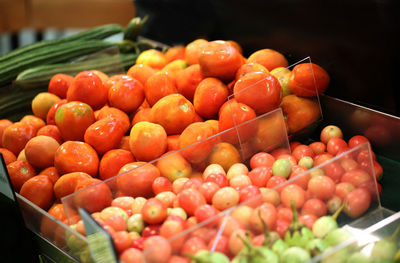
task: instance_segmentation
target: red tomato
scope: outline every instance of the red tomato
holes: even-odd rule
[[[180,251],[181,255],[185,256],[185,255],[189,254],[194,255],[199,251],[202,250],[207,249],[207,245],[205,241],[204,241],[198,237],[191,237],[187,239],[183,245]]]
[[[304,189],[306,189],[309,181],[310,179],[310,173],[307,173],[307,169],[303,167],[298,165],[293,165],[292,168],[291,174],[289,176],[289,180],[293,179],[291,182],[303,188]]]
[[[182,223],[175,220],[167,220],[161,225],[160,232],[160,236],[162,236],[168,239],[175,236],[180,235],[179,237],[175,237],[174,239],[169,241],[171,245],[172,252],[174,253],[178,253],[183,244],[185,237],[184,235],[180,234],[184,229]]]
[[[149,198],[144,204],[141,210],[141,212],[144,221],[150,224],[157,224],[163,222],[164,220],[167,216],[167,206],[161,201],[156,198]]]
[[[253,185],[259,187],[265,187],[272,175],[272,168],[270,167],[263,166],[259,166],[255,168],[254,168],[248,173],[248,177],[249,177]]]
[[[226,176],[226,175],[219,173],[212,173],[207,176],[204,182],[212,182],[217,184],[220,188],[224,187],[229,186],[229,182]]]
[[[333,196],[335,192],[335,184],[333,180],[329,177],[325,176],[316,176],[312,178],[311,178],[308,184],[308,189],[312,195],[322,200],[327,200]]]
[[[119,260],[126,263],[141,263],[142,261],[142,254],[141,250],[134,248],[133,249],[132,247],[127,249],[120,255]]]
[[[271,230],[275,229],[277,218],[277,213],[276,209],[273,205],[268,203],[264,203],[258,207],[253,210],[252,215],[250,219],[250,223],[253,229],[257,231],[258,232],[262,232],[264,229],[263,225],[261,221],[262,220],[265,222],[269,230]]]
[[[250,185],[242,188],[239,192],[240,199],[239,200],[240,203],[244,203],[244,205],[251,207],[256,207],[260,205],[261,205],[262,199],[261,192],[257,186]]]
[[[184,189],[178,194],[177,199],[178,197],[179,206],[184,209],[189,216],[194,215],[196,208],[200,206],[201,205],[206,204],[206,201],[203,195],[198,191],[192,188],[188,188],[190,189]]]
[[[144,250],[149,250],[147,254],[146,252],[144,255],[145,262],[149,262],[167,263],[169,258],[170,258],[172,251],[171,246],[167,239],[161,236],[151,236],[144,241]]]
[[[271,154],[264,152],[260,152],[253,155],[250,160],[250,167],[253,169],[257,167],[262,166],[272,167],[273,164],[275,160],[275,156],[274,158]]]
[[[312,229],[312,227],[314,223],[318,218],[318,217],[312,214],[303,214],[299,216],[299,221],[304,224],[304,225],[310,229]]]
[[[118,188],[122,193],[129,196],[138,197],[149,197],[153,195],[152,188],[152,184],[155,179],[160,176],[160,173],[156,166],[152,164],[143,162],[133,162],[125,165],[120,169],[119,173],[120,175],[116,178]]]
[[[209,243],[208,244],[208,250],[210,250],[215,247],[214,251],[222,253],[226,255],[229,255],[229,238],[225,236],[221,235],[219,236],[214,237],[216,238],[211,239]]]
[[[341,177],[341,182],[346,182],[350,183],[355,187],[357,187],[363,183],[368,181],[373,180],[372,176],[363,170],[361,169],[354,169],[343,174],[342,179]]]
[[[281,192],[281,202],[287,207],[291,207],[291,202],[293,201],[295,202],[295,206],[297,209],[303,206],[303,205],[305,201],[305,195],[306,193],[304,189],[299,186],[295,184],[289,184],[284,187]],[[312,178],[310,181],[311,182]]]
[[[284,220],[288,222],[291,222],[293,217],[293,213],[291,209],[291,208],[286,207],[282,205],[279,205],[277,208],[277,220]]]
[[[313,199],[308,199],[304,204],[301,211],[302,214],[310,214],[314,215],[319,218],[320,217],[324,216],[327,212],[327,208],[325,203],[319,199],[317,198],[311,198]]]
[[[156,195],[162,192],[171,191],[172,191],[172,183],[167,178],[163,177],[159,176],[161,177],[158,177],[153,181],[152,186],[153,193]]]
[[[341,182],[340,181],[342,176],[345,172],[345,170],[339,163],[335,162],[325,165],[322,169],[325,171],[326,176],[330,177],[335,183]]]
[[[127,231],[119,231],[112,234],[112,236],[113,242],[118,253],[119,254],[120,254],[127,249],[132,245],[132,241]]]
[[[217,219],[209,221],[211,220],[208,219],[214,218],[218,215],[219,211],[212,206],[208,204],[204,204],[196,208],[194,215],[199,223],[205,221],[209,222],[205,225],[210,226],[216,226],[218,223]]]
[[[142,234],[142,237],[146,238],[152,236],[159,235],[161,227],[161,225],[157,224],[155,225],[149,225],[144,228],[141,234]]]
[[[203,184],[203,180],[200,178],[191,178],[185,182],[182,189],[187,189],[192,188],[198,190],[199,186]]]
[[[297,160],[298,161],[303,157],[308,156],[312,158],[316,155],[315,154],[311,147],[310,147],[306,145],[299,145],[293,150],[292,154]]]
[[[214,195],[220,188],[221,187],[217,184],[213,182],[204,182],[203,184],[199,186],[198,190],[204,197],[209,204],[212,203],[212,199]]]
[[[353,148],[364,143],[369,142],[369,139],[364,136],[360,135],[356,135],[351,138],[350,139],[348,142],[349,147],[352,148]]]
[[[266,187],[268,188],[277,190],[280,193],[282,189],[282,185],[281,187],[278,187],[287,181],[287,179],[281,176],[272,176],[268,181]]]
[[[347,195],[345,200],[346,204],[344,208],[344,212],[352,218],[355,218],[360,216],[369,208],[371,201],[371,196],[367,189],[361,187],[356,189]]]
[[[327,152],[333,155],[337,155],[340,150],[347,147],[347,143],[342,139],[340,138],[334,137],[330,139],[327,144]]]
[[[78,182],[75,188],[75,192],[76,193],[73,198],[74,203],[77,207],[81,207],[86,209],[90,213],[98,212],[107,207],[111,205],[112,199],[112,194],[110,189],[108,185],[102,181],[98,179],[92,178],[88,178],[78,181]],[[80,191],[78,194],[76,192]]]
[[[345,182],[341,182],[337,184],[335,188],[335,195],[339,197],[343,200],[345,199],[347,195],[355,189],[355,188],[351,183]]]
[[[309,146],[313,151],[315,155],[325,152],[326,148],[326,145],[324,143],[320,142],[314,142],[309,145]]]
[[[28,180],[23,184],[19,193],[24,197],[36,205],[45,210],[47,210],[52,204],[54,200],[53,185],[51,181],[48,176],[42,175],[38,175],[33,177]]]

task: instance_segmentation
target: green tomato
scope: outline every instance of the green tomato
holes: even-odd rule
[[[314,163],[313,159],[312,158],[308,156],[305,156],[303,157],[299,160],[298,165],[303,167],[307,169],[309,169],[313,167]]]
[[[285,178],[288,178],[291,172],[291,163],[286,159],[278,159],[273,163],[272,170],[272,174],[275,176],[281,176]]]
[[[281,256],[281,263],[301,263],[306,262],[310,260],[310,255],[305,249],[298,247],[290,247],[283,252]]]
[[[316,238],[323,238],[330,232],[338,228],[338,225],[335,219],[334,219],[330,216],[323,216],[316,220],[313,225],[312,230],[313,233]]]
[[[329,246],[334,246],[339,244],[353,237],[353,234],[349,231],[347,229],[341,228],[337,228],[328,233],[325,237],[324,240]]]
[[[134,214],[128,218],[127,223],[127,228],[129,232],[133,232],[132,231],[136,232],[141,233],[144,228],[144,222],[143,218],[141,214]]]
[[[393,260],[396,254],[398,248],[397,247],[396,243],[390,240],[382,239],[375,243],[373,248],[371,254],[372,259],[381,261],[386,260]]]

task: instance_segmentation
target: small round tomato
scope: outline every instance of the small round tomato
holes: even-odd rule
[[[217,220],[211,220],[211,223],[209,220],[210,218],[214,218],[218,215],[219,211],[212,206],[208,204],[204,204],[196,208],[194,215],[199,223],[200,223],[204,221],[208,221],[207,226],[215,226],[219,223],[218,222]]]
[[[327,200],[331,198],[334,195],[335,191],[335,184],[333,180],[329,177],[325,176],[316,176],[312,178],[311,178],[308,184],[308,189],[312,195],[322,200]]]
[[[287,179],[281,176],[272,176],[268,181],[266,187],[270,189],[273,189],[279,192],[280,193],[282,189],[282,185],[281,187],[278,187],[287,181]]]
[[[163,222],[164,220],[167,216],[167,207],[163,202],[156,198],[149,198],[144,204],[141,211],[144,221],[150,224],[157,224]]]
[[[223,187],[218,190],[214,195],[212,199],[212,203],[215,208],[221,211],[234,206],[238,204],[240,198],[239,194],[234,188],[230,187]]]
[[[250,219],[250,223],[253,229],[260,233],[265,229],[261,220],[265,222],[269,230],[275,229],[277,218],[277,212],[275,207],[271,204],[267,203],[263,203],[263,204],[259,206],[253,210],[252,215]]]
[[[67,100],[65,99],[63,99],[57,102],[52,105],[47,113],[46,120],[47,125],[56,125],[55,119],[55,115],[58,108],[62,105],[67,103]]]
[[[199,186],[198,191],[203,195],[207,202],[208,203],[212,203],[212,199],[214,195],[220,188],[221,187],[217,184],[213,182],[204,182],[203,184]]]
[[[206,204],[206,201],[204,197],[199,191],[192,188],[188,188],[190,189],[184,189],[177,195],[179,206],[184,209],[189,216],[194,215],[196,208],[200,206],[201,205]]]
[[[340,138],[334,137],[330,139],[327,144],[327,152],[333,155],[337,155],[340,150],[347,147],[347,143],[342,139]]]
[[[355,218],[360,216],[369,208],[371,201],[371,196],[368,190],[364,188],[360,187],[361,188],[357,188],[347,195],[345,200],[344,201],[346,204],[344,208],[344,212],[352,218]]]
[[[369,142],[369,139],[367,137],[360,135],[357,135],[353,136],[353,137],[349,139],[348,144],[350,148],[353,148],[364,143]]]
[[[224,187],[229,186],[229,182],[226,176],[226,175],[219,173],[211,173],[213,174],[209,174],[204,181],[205,182],[212,182],[217,184],[220,188]]]
[[[17,160],[13,162],[12,162],[7,165],[7,171],[8,171],[12,186],[14,190],[14,191],[19,192],[23,184],[27,181],[35,176],[36,176],[36,174],[35,170],[32,165],[27,162],[28,161],[21,160]]]
[[[259,187],[251,185],[250,185],[242,188],[239,192],[240,199],[239,200],[240,203],[244,203],[244,205],[251,207],[256,207],[260,205],[261,205],[262,201],[261,190],[260,192]]]
[[[299,145],[293,150],[292,154],[297,160],[298,161],[303,157],[308,156],[312,158],[316,155],[315,154],[311,147],[310,147],[306,145]]]
[[[342,165],[337,162],[333,162],[326,165],[322,168],[327,176],[329,177],[336,183],[340,182],[342,175],[346,172]]]
[[[315,155],[321,154],[321,153],[325,152],[326,149],[326,145],[322,142],[314,142],[309,145],[310,149],[311,148]]]
[[[325,203],[319,199],[317,198],[310,198],[312,199],[308,199],[304,204],[301,210],[301,213],[304,214],[310,214],[314,215],[319,218],[320,217],[324,216],[327,212],[327,208]]]
[[[172,191],[172,183],[167,178],[163,177],[159,176],[161,177],[158,177],[153,181],[152,186],[153,193],[157,195],[158,194],[162,192],[171,191]]]
[[[205,241],[198,237],[191,237],[187,239],[183,245],[180,251],[181,255],[186,255],[188,254],[195,255],[198,251],[207,249],[207,245]]]
[[[260,152],[253,155],[250,160],[250,167],[253,169],[260,166],[272,167],[273,164],[275,160],[275,156],[274,158],[271,154],[264,152]]]
[[[335,195],[339,197],[343,200],[344,200],[347,195],[355,189],[355,188],[351,183],[345,182],[341,182],[337,184],[335,190]]]
[[[90,213],[98,212],[111,205],[112,199],[112,194],[110,189],[107,184],[100,180],[95,178],[88,178],[78,181],[78,182],[75,188],[75,192],[76,193],[73,198],[74,202],[77,207],[81,207],[86,209]],[[78,194],[76,192],[80,191]]]
[[[36,135],[37,130],[33,126],[23,122],[17,122],[10,125],[4,129],[2,139],[2,143],[3,147],[7,149],[13,153],[17,156],[24,148],[27,142]]]
[[[295,206],[297,209],[303,206],[303,205],[305,201],[305,197],[306,193],[304,189],[299,186],[295,184],[289,184],[282,189],[281,194],[281,202],[287,207],[291,207],[291,202],[293,201],[295,202]]]
[[[350,183],[355,187],[357,187],[363,183],[368,181],[373,180],[373,177],[365,171],[362,169],[354,169],[343,174],[342,179],[341,177],[341,182],[346,182]]]
[[[130,113],[136,111],[143,102],[145,97],[144,92],[144,86],[137,80],[126,76],[126,78],[121,78],[118,82],[118,79],[108,90],[108,101],[111,106],[118,108],[125,112]]]
[[[59,73],[52,76],[49,82],[48,87],[48,92],[54,94],[63,99],[65,99],[67,95],[68,88],[69,88],[74,79],[74,77],[66,74]]]
[[[272,175],[272,168],[270,167],[263,166],[259,166],[255,168],[253,168],[248,174],[249,179],[250,177],[251,182],[254,186],[261,187],[265,187]]]

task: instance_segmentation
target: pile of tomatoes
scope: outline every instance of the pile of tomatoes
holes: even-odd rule
[[[320,118],[320,108],[314,97],[326,90],[330,77],[322,67],[311,63],[300,63],[289,71],[287,59],[278,51],[267,49],[256,51],[247,58],[242,55],[240,46],[234,41],[209,41],[198,39],[185,46],[172,47],[164,53],[154,49],[143,51],[126,75],[109,76],[96,70],[83,71],[75,76],[55,74],[48,85],[48,92],[39,93],[32,101],[32,113],[13,123],[7,119],[0,120],[0,151],[4,157],[14,190],[58,219],[84,234],[83,224],[78,215],[73,213],[67,218],[62,200],[66,198],[76,207],[84,207],[111,233],[121,258],[126,250],[133,247],[139,251],[160,244],[168,243],[165,239],[252,198],[249,206],[252,210],[265,212],[267,225],[282,234],[287,224],[277,217],[287,212],[290,200],[295,200],[297,209],[313,208],[325,205],[333,197],[342,175],[349,171],[344,167],[321,171],[328,175],[314,178],[309,174],[284,187],[285,181],[308,171],[310,160],[301,161],[302,157],[309,157],[317,165],[353,147],[342,140],[338,142],[324,141],[320,144],[292,146],[292,153],[287,149],[277,149],[269,153],[263,151],[273,136],[298,132]],[[286,131],[277,129],[275,123],[256,118],[280,107],[286,116]],[[363,183],[371,185],[371,177],[361,174],[353,186],[357,188]],[[54,234],[44,224],[43,235],[56,240]],[[232,220],[232,229],[240,227],[243,222]],[[360,161],[354,160],[347,166],[358,167]],[[244,157],[243,144],[250,150]],[[323,209],[308,220],[321,216]],[[256,222],[253,227],[258,231],[261,222]],[[179,252],[171,242],[173,253]],[[331,178],[332,170],[336,177]],[[156,235],[156,239],[147,238]],[[375,160],[374,167],[379,167]]]

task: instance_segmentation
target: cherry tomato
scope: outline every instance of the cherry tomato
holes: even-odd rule
[[[155,225],[149,225],[144,228],[141,234],[142,234],[142,237],[146,238],[152,236],[159,235],[160,231],[161,225],[157,224]]]
[[[170,258],[172,252],[171,245],[165,237],[160,236],[156,235],[158,236],[152,236],[148,238],[144,241],[144,250],[151,250],[147,252],[149,253],[144,253],[144,258],[145,262],[152,262],[167,263],[169,258]]]
[[[251,185],[248,186],[244,187],[239,191],[240,200],[239,198],[239,202],[241,203],[245,203],[243,204],[250,207],[256,207],[260,205],[261,205],[262,199],[261,190],[260,192],[259,187]]]
[[[150,224],[157,224],[162,222],[167,216],[167,207],[163,202],[156,198],[149,198],[144,204],[141,211],[144,221]]]
[[[172,184],[167,178],[163,177],[158,177],[153,181],[152,185],[152,189],[153,191],[156,195],[162,192],[168,191],[172,191]]]
[[[212,205],[217,209],[221,211],[234,206],[238,204],[239,200],[239,193],[234,188],[230,187],[223,187],[218,190],[214,195],[212,199]]]
[[[281,192],[281,200],[283,204],[287,207],[291,207],[291,202],[293,201],[295,202],[295,206],[297,209],[303,206],[303,205],[305,201],[305,190],[299,186],[295,184],[289,184],[284,187]],[[310,181],[311,182],[312,178]]]
[[[144,246],[144,242],[146,239],[146,237],[140,237],[135,239],[134,239],[132,243],[131,247],[137,249],[141,251],[143,251]]]
[[[369,139],[364,136],[360,135],[356,135],[351,138],[350,139],[348,142],[349,147],[352,148],[353,148],[364,143],[369,142]]]
[[[265,166],[258,166],[254,168],[248,173],[248,177],[250,178],[251,182],[254,186],[261,187],[265,187],[272,175],[272,166],[269,167]]]
[[[199,251],[202,250],[207,249],[207,245],[203,240],[198,237],[191,237],[187,239],[183,245],[180,251],[181,255],[185,256],[185,255],[189,254],[194,255]]]
[[[298,165],[294,165],[292,168],[292,171],[290,175],[289,176],[289,181],[290,179],[292,183],[297,185],[303,188],[304,189],[306,189],[309,181],[310,179],[310,173],[307,173],[307,169],[303,167]]]
[[[287,181],[287,179],[281,176],[272,176],[268,181],[266,187],[272,189],[273,189],[279,192],[279,194],[282,190],[282,186],[279,185],[281,185]],[[281,187],[278,187],[279,186]]]
[[[207,226],[215,226],[219,223],[218,222],[217,220],[213,220],[209,221],[210,218],[214,218],[218,215],[219,211],[212,206],[208,204],[204,204],[196,208],[195,213],[194,215],[199,223],[204,221],[208,221]]]
[[[333,196],[335,192],[335,184],[333,180],[329,177],[325,176],[316,176],[312,178],[311,178],[308,184],[308,189],[312,195],[322,200],[327,200]]]
[[[278,206],[276,210],[277,210],[277,220],[285,220],[289,222],[291,222],[293,217],[293,213],[291,209],[291,208],[286,207],[283,205],[279,205],[281,206]]]
[[[209,204],[212,203],[212,199],[214,195],[220,188],[218,184],[211,182],[204,182],[203,184],[199,186],[198,190],[204,197]]]
[[[199,191],[192,188],[188,188],[190,189],[184,189],[179,193],[177,197],[178,201],[180,207],[184,209],[189,216],[194,215],[195,209],[201,205],[206,204],[206,201],[204,197]]]
[[[314,142],[309,145],[309,146],[313,151],[315,155],[320,154],[326,151],[326,145],[322,142]]]
[[[263,203],[263,204],[254,209],[251,216],[250,221],[252,228],[258,232],[262,232],[264,229],[263,225],[261,221],[262,220],[265,222],[269,230],[271,230],[275,229],[277,218],[277,211],[275,207],[271,204],[267,203]]]
[[[207,176],[204,182],[212,182],[217,184],[220,188],[224,187],[229,186],[229,182],[226,176],[226,175],[219,173],[212,173]]]
[[[208,250],[210,250],[215,247],[214,251],[222,253],[226,255],[230,254],[229,253],[229,238],[225,236],[221,235],[220,235],[210,240],[210,241],[208,244]]]
[[[337,137],[334,137],[330,139],[327,144],[327,152],[333,155],[337,155],[338,152],[343,148],[344,148],[348,147],[347,143],[342,139]]]
[[[113,242],[117,251],[119,254],[123,252],[123,251],[127,249],[132,245],[132,241],[129,236],[127,231],[118,231],[112,234],[112,236]]]
[[[336,183],[340,182],[342,176],[345,172],[345,170],[338,162],[334,162],[326,165],[322,168],[327,176],[329,177]]]
[[[302,157],[308,156],[312,158],[316,155],[315,154],[311,147],[310,147],[306,145],[299,145],[292,151],[292,155],[297,159],[298,162]]]
[[[327,212],[327,208],[325,203],[319,199],[317,198],[310,198],[312,199],[308,199],[304,204],[301,211],[302,214],[310,214],[314,215],[319,218],[320,217],[324,216]]]
[[[342,175],[341,182],[346,182],[350,183],[355,187],[357,187],[363,183],[368,181],[373,180],[372,176],[362,169],[356,169],[349,171]]]
[[[344,212],[352,218],[355,218],[360,216],[365,212],[366,212],[370,205],[371,201],[371,196],[367,189],[360,187],[361,188],[357,188],[347,195],[345,200],[346,204],[344,208]]]
[[[192,188],[198,190],[198,188],[199,188],[201,184],[202,186],[203,180],[200,178],[190,178],[189,180],[185,182],[182,189],[187,189]]]
[[[299,221],[304,224],[304,225],[310,229],[312,229],[312,227],[314,223],[318,218],[318,217],[312,214],[303,214],[299,216]]]
[[[273,164],[275,160],[275,156],[274,158],[271,154],[264,152],[260,152],[253,155],[250,160],[250,167],[253,169],[260,166],[272,167]]]

